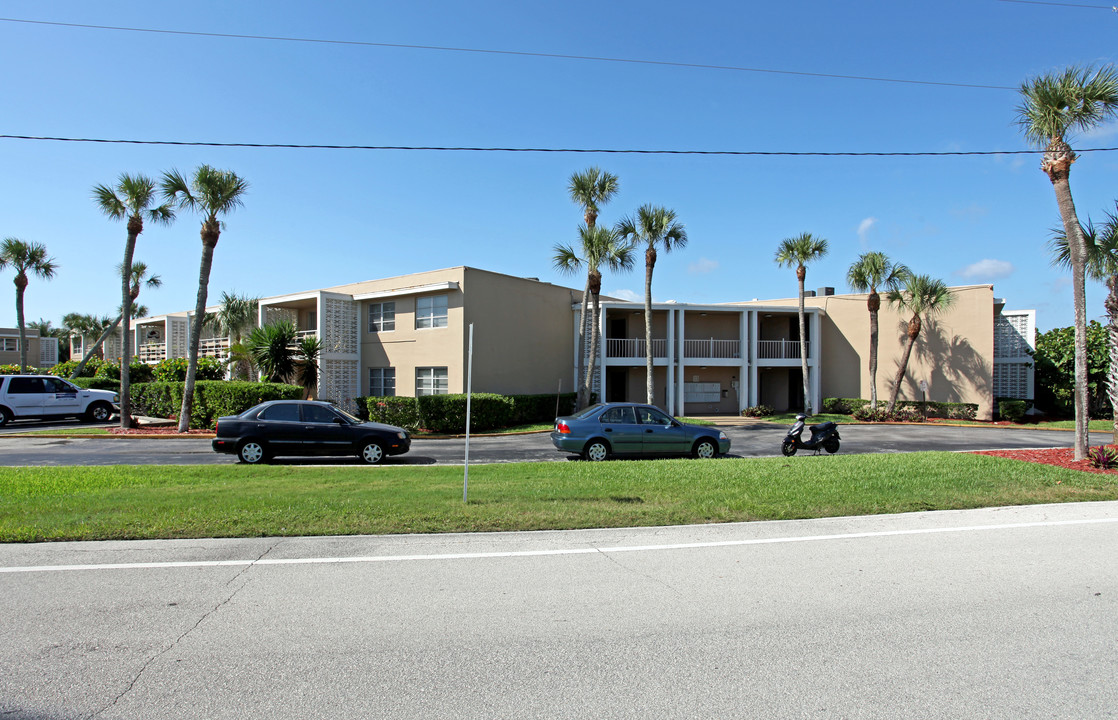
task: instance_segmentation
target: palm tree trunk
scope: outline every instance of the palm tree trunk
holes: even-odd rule
[[[871,407],[876,412],[878,400],[876,382],[876,378],[878,366],[879,324],[879,313],[876,311],[870,311],[870,340],[869,363]]]
[[[122,268],[122,310],[121,314],[122,330],[122,352],[120,374],[120,425],[122,429],[132,428],[132,424],[130,389],[131,313],[132,298],[131,291],[131,274],[135,245],[139,232],[136,227],[138,218],[132,215],[127,222],[129,226]]]
[[[16,281],[16,299],[17,325],[19,337],[20,355],[20,374],[26,374],[27,370],[27,361],[26,338],[24,310],[24,292],[26,285],[26,278],[23,276],[23,286],[20,285],[20,280],[22,276],[17,276]]]
[[[655,261],[654,250],[650,248],[646,255],[645,297],[644,302],[645,311],[644,316],[646,351],[646,404],[654,405],[654,396],[653,377],[654,367],[652,341],[652,279]],[[678,415],[684,415],[683,408],[678,408]]]
[[[798,319],[799,323],[800,347],[804,404],[804,414],[809,415],[813,414],[809,386],[807,348],[804,295],[804,278],[798,278],[799,294]]]
[[[1110,275],[1106,282],[1109,292],[1105,302],[1108,318],[1109,344],[1108,396],[1111,403],[1113,424],[1112,433],[1112,443],[1118,445],[1118,275]]]
[[[1088,430],[1088,383],[1086,321],[1085,276],[1086,243],[1076,212],[1068,179],[1068,173],[1064,171],[1050,174],[1069,247],[1073,278],[1075,369],[1074,403],[1075,409],[1075,435],[1074,460],[1086,458],[1089,441]]]
[[[576,386],[577,397],[576,402],[577,406],[580,410],[588,405],[588,396],[583,389],[585,380],[586,366],[586,324],[590,293],[591,280],[588,272],[586,286],[582,299],[579,318],[578,345],[577,351],[578,355],[577,365]]]
[[[917,335],[909,333],[898,371],[894,380],[893,386],[889,403],[886,409],[886,414],[891,416],[895,409],[899,392],[903,379]]]
[[[590,329],[589,352],[586,375],[584,381],[584,393],[588,405],[591,398],[598,348],[598,318],[599,308],[598,293],[592,291],[591,296],[591,309],[592,325]]]
[[[178,426],[178,431],[183,434],[189,430],[193,399],[193,394],[196,378],[201,334],[208,291],[208,279],[210,274],[214,247],[203,241],[203,246],[197,297],[194,317],[191,326],[191,331],[188,355],[188,364],[183,393],[183,397]]]
[[[123,315],[117,317],[115,321],[105,329],[98,339],[87,351],[70,376],[70,379],[78,378],[88,361],[102,345],[107,338],[122,321]],[[121,394],[122,404],[121,412],[124,413],[123,402],[123,393]],[[122,380],[124,370],[122,365]]]

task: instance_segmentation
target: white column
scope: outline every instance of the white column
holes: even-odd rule
[[[809,366],[810,388],[812,395],[812,408],[817,413],[821,412],[821,313],[817,312],[811,314],[811,335],[809,349]]]
[[[605,376],[606,340],[605,326],[606,324],[606,308],[599,306],[600,311],[598,328],[595,330],[598,334],[598,351],[599,355],[597,364],[599,381],[599,402],[605,402]]]
[[[759,385],[759,316],[756,310],[748,310],[750,330],[749,345],[750,364],[749,379],[749,406],[755,406],[760,404]]]
[[[677,331],[679,347],[679,379],[676,385],[677,403],[677,411],[680,416],[685,415],[685,395],[686,373],[685,334],[685,310],[681,308],[675,311],[679,313],[678,329]]]
[[[666,309],[667,321],[666,327],[667,363],[665,370],[665,398],[667,406],[666,411],[674,417],[676,415],[675,408],[675,344],[674,340],[675,322],[675,309]]]
[[[749,369],[748,349],[749,345],[748,324],[749,312],[740,310],[739,317],[739,355],[740,363],[739,367],[737,395],[738,399],[738,416],[747,406],[747,373]]]

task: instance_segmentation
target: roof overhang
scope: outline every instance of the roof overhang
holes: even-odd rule
[[[459,290],[459,284],[455,281],[445,281],[447,282],[434,283],[395,289],[354,294],[352,299],[357,301],[406,296],[435,292],[455,290]]]

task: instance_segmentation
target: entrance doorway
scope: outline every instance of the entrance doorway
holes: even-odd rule
[[[627,391],[629,371],[624,368],[607,368],[606,377],[606,402],[623,402],[627,401]]]

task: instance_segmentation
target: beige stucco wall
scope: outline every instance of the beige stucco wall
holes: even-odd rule
[[[740,316],[736,313],[722,313],[711,311],[689,311],[684,314],[684,334],[686,339],[700,339],[735,340],[740,339]]]
[[[921,400],[920,380],[928,382],[928,401],[978,403],[978,418],[989,419],[992,413],[993,337],[993,287],[989,285],[951,287],[953,305],[949,311],[923,323],[901,384],[899,400]],[[870,397],[869,359],[869,316],[864,293],[807,298],[804,304],[822,308],[825,314],[822,320],[823,361],[822,384],[824,397]],[[888,398],[901,362],[910,314],[903,316],[884,301],[879,314],[879,348],[877,382],[879,401]]]
[[[25,328],[25,333],[27,344],[27,364],[32,367],[38,367],[40,356],[40,340],[37,330]],[[17,351],[7,352],[0,350],[0,364],[8,364],[19,365],[21,352]],[[18,328],[2,328],[0,332],[0,336],[11,338],[15,340],[18,348],[18,339],[19,335]]]

